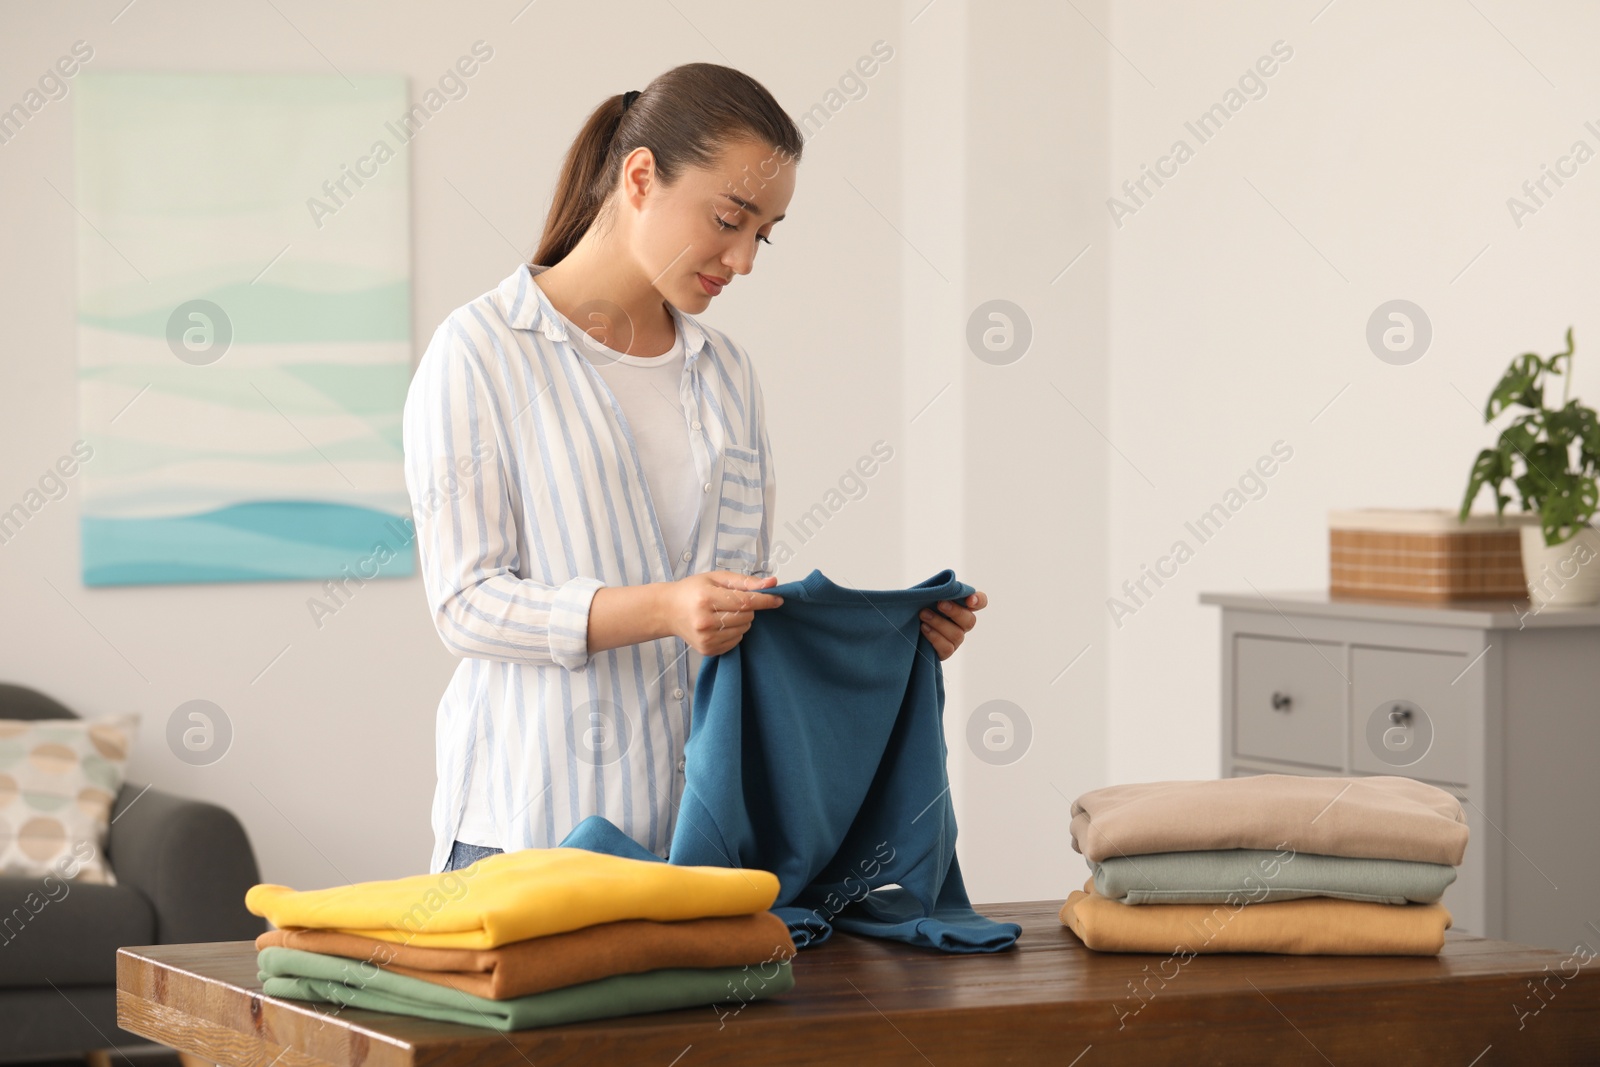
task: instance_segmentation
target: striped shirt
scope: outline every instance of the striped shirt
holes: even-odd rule
[[[554,847],[582,818],[599,813],[658,856],[667,853],[683,788],[683,761],[700,655],[675,636],[588,654],[588,609],[597,588],[670,581],[714,569],[767,577],[776,486],[760,385],[744,348],[670,305],[685,352],[678,390],[700,493],[698,514],[684,550],[669,557],[635,439],[616,397],[568,336],[568,325],[532,279],[547,267],[522,264],[497,287],[452,312],[434,333],[407,392],[402,421],[406,482],[413,510],[424,587],[436,630],[459,663],[437,709],[432,872],[442,872],[471,796],[480,800],[499,848]]]

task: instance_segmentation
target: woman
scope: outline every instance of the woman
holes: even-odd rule
[[[737,275],[750,274],[758,247],[786,213],[803,144],[801,132],[759,83],[727,67],[695,62],[666,71],[640,92],[621,93],[593,111],[567,155],[537,254],[493,289],[453,312],[434,334],[408,392],[403,421],[406,481],[413,505],[425,588],[438,633],[460,662],[439,706],[431,872],[455,869],[500,850],[556,846],[584,816],[600,814],[665,858],[682,789],[683,754],[700,662],[738,644],[757,611],[780,606],[769,558],[776,485],[759,381],[743,347],[693,318]],[[948,604],[924,628],[944,659],[975,621],[967,606]]]

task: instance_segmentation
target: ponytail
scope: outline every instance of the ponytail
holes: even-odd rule
[[[791,162],[799,162],[803,141],[801,131],[760,83],[733,68],[707,63],[688,63],[668,70],[651,81],[630,106],[624,109],[624,93],[610,97],[591,113],[565,156],[542,236],[531,265],[552,266],[569,254],[599,216],[618,181],[622,160],[637,147],[648,147],[654,156],[656,172],[663,185],[671,186],[686,167],[712,167],[724,149],[741,140],[756,140]]]

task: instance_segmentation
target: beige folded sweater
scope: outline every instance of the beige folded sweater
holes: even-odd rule
[[[1071,829],[1073,847],[1091,861],[1160,852],[1236,849],[1283,849],[1332,856],[1418,861],[1456,866],[1462,862],[1469,831],[1460,803],[1444,789],[1399,776],[1320,777],[1266,774],[1219,780],[1151,782],[1109,786],[1084,793],[1073,803]]]

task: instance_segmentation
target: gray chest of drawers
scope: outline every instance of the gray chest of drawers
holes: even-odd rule
[[[1397,774],[1436,784],[1459,797],[1469,820],[1470,841],[1457,878],[1444,897],[1456,928],[1498,939],[1570,950],[1580,941],[1600,947],[1600,655],[1600,608],[1549,608],[1536,612],[1508,601],[1441,606],[1332,599],[1324,592],[1202,593],[1200,601],[1222,608],[1222,777],[1267,773],[1342,775]]]

